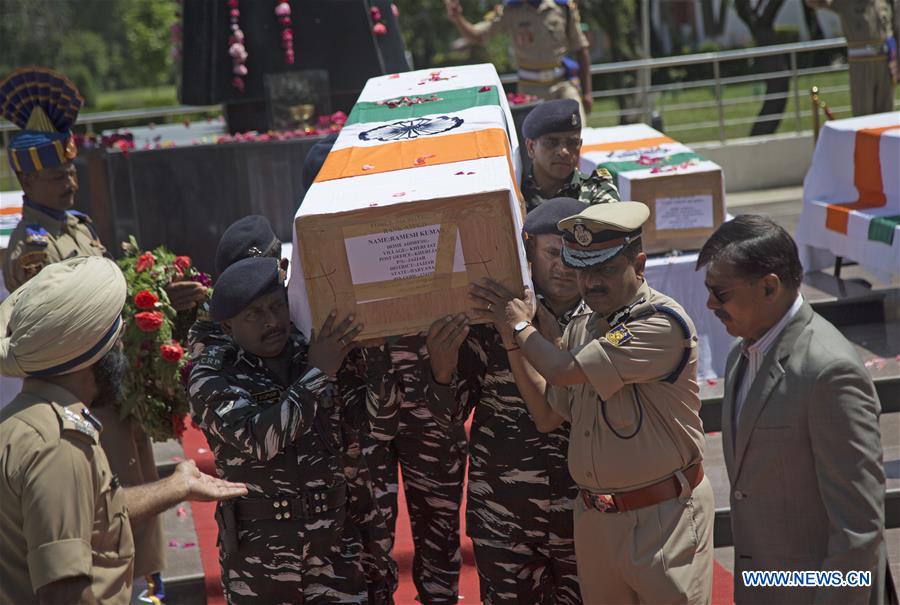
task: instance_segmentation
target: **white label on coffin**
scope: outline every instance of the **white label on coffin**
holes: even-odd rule
[[[701,228],[710,228],[714,226],[713,213],[713,195],[698,195],[690,196],[663,198],[656,198],[655,209],[656,214],[655,223],[657,230],[671,230]]]
[[[352,282],[355,285],[421,277],[433,274],[435,270],[438,242],[441,229],[440,225],[425,226],[344,239]],[[465,265],[460,238],[457,232],[454,255],[453,272],[465,272]]]

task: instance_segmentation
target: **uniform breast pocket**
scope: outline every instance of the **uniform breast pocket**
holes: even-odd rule
[[[643,412],[641,408],[640,399],[633,384],[631,389],[626,387],[612,397],[609,401],[605,402],[598,397],[598,405],[600,405],[602,416],[608,426],[618,432],[636,429],[642,418]]]
[[[123,488],[113,488],[100,495],[101,509],[95,522],[94,535],[94,550],[98,555],[108,559],[121,559],[133,557],[134,553],[133,537],[126,509]]]

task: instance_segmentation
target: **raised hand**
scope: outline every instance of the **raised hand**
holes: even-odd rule
[[[337,312],[333,310],[328,317],[319,331],[312,330],[309,351],[309,363],[330,376],[335,377],[347,354],[359,345],[353,340],[363,329],[365,325],[356,323],[352,313],[335,326]]]
[[[433,323],[429,330],[426,340],[426,346],[428,350],[432,372],[435,380],[440,383],[446,384],[450,382],[457,365],[459,349],[469,332],[468,319],[465,315],[461,314],[454,317],[448,316],[439,319]]]

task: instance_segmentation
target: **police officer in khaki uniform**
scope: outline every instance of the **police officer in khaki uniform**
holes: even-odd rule
[[[590,72],[589,44],[581,29],[580,15],[575,0],[507,0],[497,8],[493,16],[477,24],[470,23],[464,16],[458,0],[445,0],[448,17],[466,40],[482,45],[495,35],[505,32],[510,35],[518,68],[519,92],[547,100],[566,98],[580,102],[583,117],[591,111],[593,103]],[[567,53],[575,54],[576,60],[567,57]]]
[[[48,69],[28,67],[13,71],[0,85],[0,109],[4,118],[23,129],[11,142],[8,151],[10,163],[25,194],[22,219],[11,234],[3,270],[6,287],[11,293],[48,264],[75,256],[103,256],[107,252],[99,241],[88,216],[73,209],[77,187],[76,169],[72,163],[77,152],[70,129],[84,101],[74,84],[63,75]],[[60,91],[59,96],[39,95],[39,84]]]
[[[149,485],[126,489],[120,486],[99,443],[102,426],[88,407],[106,402],[120,387],[122,375],[128,364],[119,342],[124,324],[120,315],[126,296],[126,283],[114,261],[95,257],[79,257],[51,265],[4,301],[0,308],[0,370],[4,375],[24,377],[22,392],[0,412],[0,540],[4,550],[0,562],[0,603],[50,602],[129,603],[134,551],[130,520],[150,517],[183,500],[214,500],[246,494],[246,487],[201,474],[192,461],[180,463],[171,477]]]
[[[856,116],[893,111],[894,87],[897,80],[897,49],[898,7],[896,0],[806,0],[806,4],[813,8],[834,10],[840,17],[843,31],[848,43],[848,54],[852,113]],[[889,67],[890,57],[889,39],[893,39],[893,65]]]
[[[558,223],[563,235],[562,262],[575,269],[580,291],[590,309],[572,319],[563,336],[561,349],[546,330],[548,322],[540,322],[541,332],[531,323],[535,313],[531,293],[527,300],[495,298],[489,305],[505,305],[508,325],[514,330],[520,349],[510,354],[521,355],[548,383],[545,397],[525,372],[515,376],[538,429],[550,431],[568,419],[571,423],[568,459],[571,475],[580,488],[574,511],[575,545],[582,596],[585,603],[711,602],[713,494],[702,468],[704,437],[696,372],[696,331],[680,304],[650,288],[644,279],[646,256],[640,249],[641,226],[649,216],[649,209],[638,201],[594,205]]]

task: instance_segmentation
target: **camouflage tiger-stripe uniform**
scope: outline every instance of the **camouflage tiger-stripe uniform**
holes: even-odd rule
[[[581,602],[575,556],[573,530],[573,502],[579,491],[569,474],[567,462],[569,424],[565,424],[547,434],[538,431],[517,388],[500,335],[492,326],[475,325],[461,348],[456,376],[449,387],[430,382],[428,400],[439,424],[449,427],[461,425],[474,412],[470,434],[466,529],[473,542],[481,589],[481,600],[487,604],[577,604]],[[556,319],[563,327],[573,315],[573,310]]]
[[[588,204],[615,202],[620,201],[620,197],[614,178],[608,170],[603,168],[598,168],[588,175],[576,169],[573,172],[571,180],[552,196],[544,197],[534,178],[530,171],[523,180],[521,190],[526,203],[526,207],[529,212],[548,199],[559,197],[567,197],[580,200]]]
[[[414,544],[414,552],[412,576],[421,602],[427,605],[457,602],[459,573],[461,564],[459,529],[459,513],[466,459],[464,426],[455,426],[451,432],[436,423],[426,402],[426,389],[431,376],[424,336],[405,336],[392,343],[390,353],[392,367],[402,393],[396,435],[391,441],[370,439],[365,442],[364,455],[372,473],[379,506],[389,525],[392,545],[395,533],[398,504],[398,466],[402,471],[404,488]]]
[[[344,502],[322,510],[310,506],[302,516],[237,520],[238,550],[230,552],[219,543],[223,585],[228,603],[390,603],[396,584],[396,568],[387,553],[388,537],[383,518],[375,505],[369,472],[362,460],[359,436],[362,432],[386,439],[395,424],[399,396],[387,363],[369,365],[365,354],[357,353],[345,363],[336,382],[307,364],[308,345],[303,337],[295,332],[288,341],[292,382],[285,384],[264,366],[262,360],[230,342],[208,345],[194,363],[188,386],[193,417],[203,430],[213,452],[219,477],[246,483],[250,494],[237,502],[236,509],[245,501],[265,504],[301,498],[313,503],[326,493],[346,493]]]

